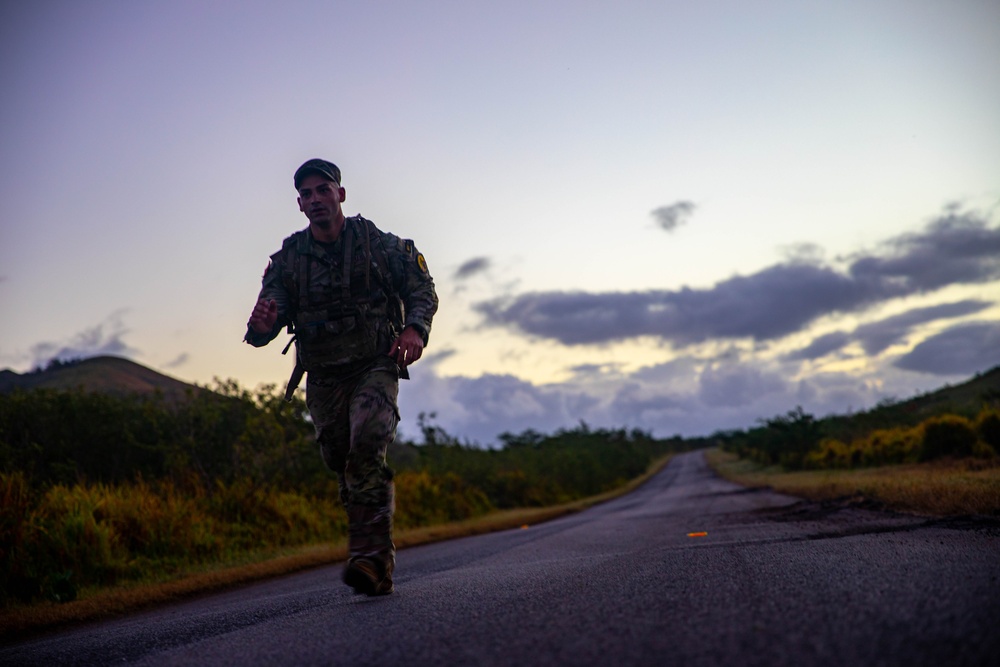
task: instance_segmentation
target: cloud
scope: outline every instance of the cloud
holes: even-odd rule
[[[934,290],[952,284],[978,283],[1000,278],[1000,228],[990,228],[984,219],[950,210],[920,233],[902,235],[886,242],[882,255],[870,254],[854,256],[846,271],[808,259],[791,259],[746,276],[735,276],[706,289],[657,290],[601,293],[573,292],[534,292],[482,301],[473,305],[486,326],[502,326],[534,337],[553,339],[567,345],[600,344],[649,335],[681,346],[713,339],[736,339],[773,340],[800,330],[826,314],[857,312],[891,299]],[[908,324],[899,322],[859,332],[859,336],[875,348],[906,333]]]
[[[455,355],[458,352],[453,348],[449,347],[443,349],[434,351],[421,357],[421,367],[425,368],[429,366],[435,367],[443,361]]]
[[[785,245],[780,249],[788,262],[820,264],[825,256],[824,250],[816,244],[803,242]]]
[[[986,282],[1000,278],[1000,227],[990,228],[986,220],[973,213],[963,213],[950,208],[945,214],[930,223],[923,232],[901,235],[888,241],[885,245],[887,252],[882,256],[871,254],[857,256],[850,266],[850,275],[860,283],[868,284],[885,296],[899,296],[932,291],[953,284],[972,284]]]
[[[789,360],[812,360],[821,358],[831,353],[841,349],[851,342],[852,336],[849,332],[837,331],[820,336],[815,339],[807,346],[789,354],[785,358]]]
[[[488,445],[496,442],[496,436],[504,432],[518,433],[529,428],[545,432],[573,426],[590,411],[597,400],[567,386],[552,388],[540,387],[510,375],[488,374],[475,378],[438,376],[435,369],[426,367],[412,372],[412,380],[400,384],[400,403],[403,420],[400,427],[403,434],[418,433],[413,417],[421,412],[436,413],[439,424],[449,433],[461,439]]]
[[[509,327],[537,337],[555,339],[565,344],[598,344],[642,336],[653,336],[683,345],[718,338],[751,338],[767,341],[796,331],[817,318],[830,312],[856,309],[867,302],[869,296],[859,285],[830,268],[801,263],[775,265],[748,277],[734,277],[707,289],[656,290],[642,292],[594,294],[579,292],[530,293],[511,298],[486,300],[473,306],[485,319],[486,324]]]
[[[704,369],[700,378],[700,388],[698,396],[703,404],[711,408],[720,407],[738,407],[752,404],[769,394],[778,393],[787,393],[787,382],[779,374],[764,370],[751,364],[738,363],[715,367]]]
[[[896,367],[906,370],[937,375],[968,375],[987,370],[1000,363],[1000,322],[974,322],[957,325],[918,344],[908,353],[899,358],[895,363]]]
[[[163,363],[163,367],[169,369],[176,368],[182,366],[188,362],[190,358],[188,353],[185,352],[180,354],[180,355],[171,361],[164,364]]]
[[[991,306],[990,302],[970,299],[961,301],[914,309],[879,321],[859,326],[854,333],[854,338],[860,341],[866,353],[870,355],[878,354],[894,344],[902,340],[918,325],[937,320],[954,318],[979,312]]]
[[[991,302],[970,299],[961,301],[926,307],[912,309],[903,313],[857,327],[852,333],[840,331],[827,334],[818,337],[805,347],[786,355],[785,360],[814,360],[846,347],[850,342],[857,341],[868,355],[877,355],[889,347],[904,340],[918,325],[938,320],[958,317],[979,312],[991,306]]]
[[[465,280],[470,278],[489,269],[491,265],[491,260],[486,257],[476,257],[468,260],[458,267],[453,276],[454,280]]]
[[[439,376],[435,368],[415,367],[412,381],[400,383],[401,437],[417,435],[416,414],[436,412],[436,423],[458,439],[486,445],[496,444],[500,432],[519,433],[529,429],[545,433],[576,426],[582,419],[595,428],[639,428],[661,437],[707,435],[720,430],[751,427],[757,420],[786,413],[798,405],[818,416],[864,409],[886,398],[908,397],[937,387],[940,383],[933,376],[916,374],[893,366],[888,361],[877,363],[861,373],[820,373],[795,381],[789,368],[777,361],[727,353],[724,359],[708,359],[686,356],[624,374],[618,367],[577,366],[577,373],[566,382],[536,385],[510,375],[487,374],[476,378]]]
[[[657,225],[666,231],[671,232],[679,226],[687,221],[693,213],[696,207],[691,201],[679,201],[672,204],[654,209],[651,214]]]
[[[104,322],[75,334],[68,341],[58,342],[41,342],[33,346],[30,351],[34,367],[43,367],[53,360],[65,361],[105,355],[125,356],[135,354],[136,350],[126,344],[122,338],[128,333],[121,316],[127,311],[120,310],[108,316]]]

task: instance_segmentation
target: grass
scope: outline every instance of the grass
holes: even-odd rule
[[[1000,515],[1000,459],[946,459],[920,464],[904,464],[855,469],[787,471],[779,466],[767,467],[714,448],[706,453],[709,464],[720,476],[739,484],[751,487],[767,486],[779,492],[812,500],[824,500],[848,497],[856,497],[875,501],[892,510],[932,516],[967,515]]]
[[[240,562],[229,561],[169,579],[100,589],[83,589],[79,600],[66,603],[43,602],[30,605],[15,606],[0,610],[0,641],[5,643],[38,633],[85,622],[116,617],[145,608],[311,568],[346,561],[347,545],[341,541],[336,543],[265,552],[243,557]],[[613,491],[556,506],[498,511],[474,519],[394,532],[394,541],[398,549],[447,540],[516,528],[524,528],[583,510],[632,491],[662,469],[672,457],[666,456],[653,462],[644,474]]]

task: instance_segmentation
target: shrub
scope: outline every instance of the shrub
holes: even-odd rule
[[[977,439],[976,432],[971,422],[967,419],[953,415],[945,415],[924,421],[922,425],[923,434],[920,452],[920,461],[927,461],[948,456],[955,457],[962,457],[971,456],[974,452]]]
[[[976,421],[976,431],[981,441],[990,447],[994,453],[1000,453],[1000,410],[996,409],[985,409],[979,415]]]
[[[862,465],[883,465],[910,462],[915,461],[918,457],[922,440],[922,430],[902,427],[876,430],[867,437],[855,443],[855,447],[860,451],[859,457]]]
[[[25,542],[31,540],[32,527],[29,522],[34,501],[28,482],[21,472],[10,474],[0,473],[0,589],[3,593],[0,599],[10,596],[19,599],[28,599],[37,594],[41,584],[31,571],[31,565],[25,557]]]
[[[804,460],[804,467],[808,469],[848,468],[851,464],[851,447],[836,438],[824,438],[815,448],[807,454]]]
[[[443,475],[432,475],[424,471],[405,471],[396,475],[395,482],[397,503],[394,522],[401,528],[408,528],[467,519],[484,514],[493,508],[485,494],[479,489],[467,483],[461,478],[450,472]]]

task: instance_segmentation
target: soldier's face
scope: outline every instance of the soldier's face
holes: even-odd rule
[[[341,205],[345,198],[345,190],[340,185],[317,174],[310,174],[304,178],[300,184],[298,202],[300,210],[306,215],[310,222],[324,229],[330,229],[339,219],[343,217]]]

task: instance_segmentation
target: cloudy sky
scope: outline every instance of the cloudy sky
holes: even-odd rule
[[[347,210],[417,243],[435,278],[441,302],[430,345],[401,391],[402,435],[415,437],[418,412],[435,412],[437,424],[458,437],[488,445],[503,431],[552,430],[580,423],[694,435],[741,427],[800,406],[817,414],[854,410],[961,381],[1000,362],[1000,4],[992,0],[743,1],[663,2],[567,0],[508,2],[161,2],[41,0],[0,6],[0,366],[24,372],[51,359],[116,353],[191,383],[233,377],[246,387],[285,382],[291,363],[279,343],[257,350],[240,343],[264,266],[284,237],[307,224],[295,205],[292,172],[311,156],[329,158],[342,167]]]

